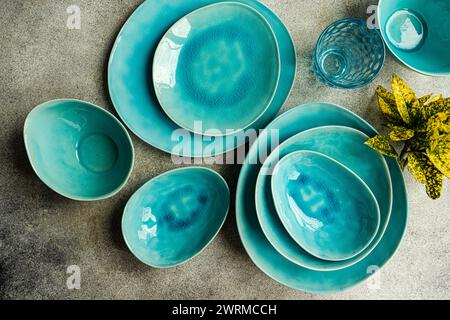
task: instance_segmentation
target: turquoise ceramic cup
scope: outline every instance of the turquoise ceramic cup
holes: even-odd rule
[[[24,126],[24,139],[27,153],[32,166],[37,175],[45,184],[58,193],[70,199],[85,201],[90,201],[104,199],[110,197],[119,191],[126,183],[131,173],[134,162],[134,151],[131,139],[123,125],[110,113],[99,107],[87,102],[70,99],[48,101],[36,107],[29,113]]]
[[[226,182],[219,174],[212,170],[200,167],[189,167],[169,171],[152,179],[135,192],[126,205],[122,219],[122,234],[129,249],[139,260],[148,265],[157,268],[167,268],[176,266],[186,262],[201,252],[214,238],[221,228],[226,218],[230,203],[230,193]]]
[[[364,181],[343,165],[329,157],[317,152],[303,150],[291,153],[280,160],[275,167],[271,181],[273,200],[279,216],[287,231],[291,236],[305,251],[318,258],[330,261],[342,261],[352,258],[364,250],[374,238],[380,225],[380,210],[376,199],[372,192]]]
[[[392,54],[407,66],[414,70],[427,75],[440,76],[450,75],[450,1],[446,0],[398,0],[394,1],[390,0],[380,0],[378,7],[378,19],[382,35]]]
[[[236,2],[222,2],[201,8],[187,15],[173,25],[163,37],[156,50],[153,62],[153,82],[156,94],[162,108],[171,120],[181,127],[198,134],[210,136],[230,135],[243,130],[251,125],[261,117],[274,98],[280,75],[280,59],[277,40],[269,24],[262,14],[248,5]]]

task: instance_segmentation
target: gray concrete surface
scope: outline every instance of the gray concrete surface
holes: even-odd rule
[[[71,97],[87,100],[113,111],[106,85],[106,64],[114,40],[121,26],[141,1],[137,0],[2,0],[0,6],[0,108],[2,125],[0,137],[0,298],[65,298],[198,299],[258,299],[351,299],[450,298],[450,233],[448,227],[450,219],[450,188],[447,180],[442,199],[434,202],[428,199],[422,186],[414,182],[409,174],[405,174],[410,196],[410,218],[407,234],[397,254],[381,272],[381,287],[376,291],[364,283],[346,292],[329,296],[311,295],[289,289],[273,281],[255,267],[242,247],[235,224],[234,209],[230,214],[224,227],[213,243],[200,255],[185,265],[169,270],[154,270],[140,263],[127,251],[120,234],[121,212],[127,200],[140,185],[156,175],[174,167],[169,156],[132,137],[136,148],[136,166],[129,183],[118,195],[109,200],[92,203],[81,203],[65,199],[45,187],[34,174],[27,160],[22,139],[23,122],[28,112],[36,105],[49,99]],[[291,31],[296,44],[299,62],[297,82],[283,110],[305,102],[321,100],[345,105],[381,129],[379,114],[373,95],[376,84],[388,85],[392,73],[396,72],[421,94],[436,92],[450,96],[450,78],[435,78],[419,75],[388,58],[381,75],[373,84],[360,90],[342,91],[328,88],[316,81],[309,71],[311,62],[310,55],[319,32],[335,19],[352,16],[365,17],[366,6],[377,2],[352,0],[264,0],[281,18]],[[66,9],[71,3],[81,7],[82,30],[69,30],[66,26]],[[74,264],[80,266],[82,274],[81,289],[72,291],[66,288],[66,267]],[[212,166],[223,174],[234,191],[239,171],[238,166]]]

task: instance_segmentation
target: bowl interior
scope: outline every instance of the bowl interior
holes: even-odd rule
[[[38,176],[51,188],[57,192],[67,197],[78,200],[95,200],[107,197],[115,193],[124,185],[132,170],[134,158],[134,152],[130,137],[123,126],[111,114],[100,108],[89,103],[76,100],[55,100],[43,104],[33,109],[27,118],[24,129],[24,137],[28,155],[31,163]]]
[[[221,228],[227,214],[230,202],[230,194],[226,183],[221,176],[211,170],[204,168],[191,167],[167,172],[149,181],[134,194],[127,203],[122,220],[122,230],[124,238],[129,248],[136,257],[143,262],[153,267],[162,268],[172,267],[185,262],[197,254],[211,241]]]
[[[279,77],[279,55],[277,42],[270,26],[263,16],[251,7],[240,3],[220,3],[207,6],[189,14],[174,24],[164,36],[156,49],[153,65],[153,81],[157,97],[166,114],[176,123],[182,127],[196,133],[214,136],[220,136],[244,129],[258,119],[268,107],[276,90]]]
[[[382,34],[388,46],[395,56],[408,66],[415,70],[426,74],[437,75],[446,75],[450,74],[450,25],[450,1],[446,0],[399,0],[395,1],[387,0],[381,0],[379,3],[379,21]]]
[[[301,247],[311,254],[324,260],[337,261],[345,260],[353,257],[366,248],[373,239],[379,227],[380,221],[380,214],[377,202],[373,194],[364,182],[352,172],[334,160],[317,152],[307,151],[296,151],[282,158],[275,168],[272,179],[272,192],[276,209],[287,231]]]

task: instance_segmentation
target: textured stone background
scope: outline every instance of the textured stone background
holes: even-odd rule
[[[230,212],[227,222],[217,238],[203,253],[185,265],[169,270],[154,270],[140,263],[127,251],[120,234],[120,218],[124,205],[133,192],[147,180],[173,167],[169,156],[133,137],[136,150],[135,169],[127,186],[116,196],[111,199],[94,203],[81,203],[65,199],[48,189],[33,173],[26,156],[22,139],[22,128],[27,113],[36,105],[50,99],[69,97],[84,99],[114,111],[109,99],[106,82],[106,64],[113,42],[121,26],[141,1],[137,0],[2,0],[0,7],[0,104],[2,126],[0,143],[0,298],[154,298],[297,299],[450,298],[450,235],[448,227],[450,217],[448,180],[442,199],[435,202],[428,200],[422,187],[405,174],[410,196],[410,219],[407,234],[397,254],[382,270],[380,290],[370,290],[365,283],[344,293],[330,296],[309,295],[289,289],[273,281],[254,266],[241,245],[235,224],[234,209]],[[284,21],[292,33],[296,44],[299,63],[297,81],[284,110],[306,102],[319,100],[333,102],[346,106],[380,128],[379,115],[373,95],[376,84],[387,85],[394,70],[421,94],[436,92],[450,96],[450,78],[435,78],[419,75],[388,58],[381,75],[373,84],[360,90],[340,91],[328,88],[317,82],[310,72],[310,55],[320,31],[335,19],[353,16],[365,18],[367,6],[377,1],[341,0],[264,0]],[[82,290],[70,291],[66,289],[66,267],[73,264],[80,265],[82,273]],[[80,5],[82,13],[82,30],[69,30],[66,26],[66,8],[72,4]],[[231,189],[235,189],[239,166],[215,167],[227,180]]]

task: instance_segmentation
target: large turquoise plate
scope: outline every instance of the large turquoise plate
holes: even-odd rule
[[[170,27],[183,16],[197,9],[221,1],[215,0],[147,0],[135,11],[122,28],[113,47],[108,66],[108,83],[110,95],[115,108],[119,115],[132,132],[149,144],[166,152],[181,156],[194,157],[201,157],[218,155],[232,150],[245,143],[244,137],[240,134],[222,137],[202,137],[181,129],[165,115],[156,98],[152,84],[152,64],[154,52],[161,38]],[[237,0],[259,11],[269,23],[277,39],[280,53],[280,77],[279,84],[272,102],[264,113],[251,127],[256,129],[265,127],[276,115],[288,96],[294,81],[296,70],[296,54],[292,39],[287,29],[278,17],[269,9],[258,1],[252,0]]]
[[[365,258],[353,266],[338,271],[315,271],[300,266],[288,260],[275,250],[264,235],[259,224],[256,212],[254,199],[255,185],[261,165],[258,161],[259,151],[272,144],[269,133],[273,130],[278,130],[280,141],[281,142],[302,131],[320,126],[335,125],[352,127],[370,136],[376,135],[376,130],[365,121],[353,113],[337,105],[326,103],[310,103],[292,109],[275,119],[260,136],[252,146],[241,170],[236,193],[236,213],[238,230],[245,249],[255,264],[264,272],[275,280],[289,287],[299,290],[318,293],[330,293],[345,290],[367,279],[376,270],[386,264],[396,251],[403,237],[406,228],[408,211],[407,204],[407,195],[402,172],[395,159],[386,159],[389,169],[393,184],[393,208],[389,224],[383,237],[376,248]]]

